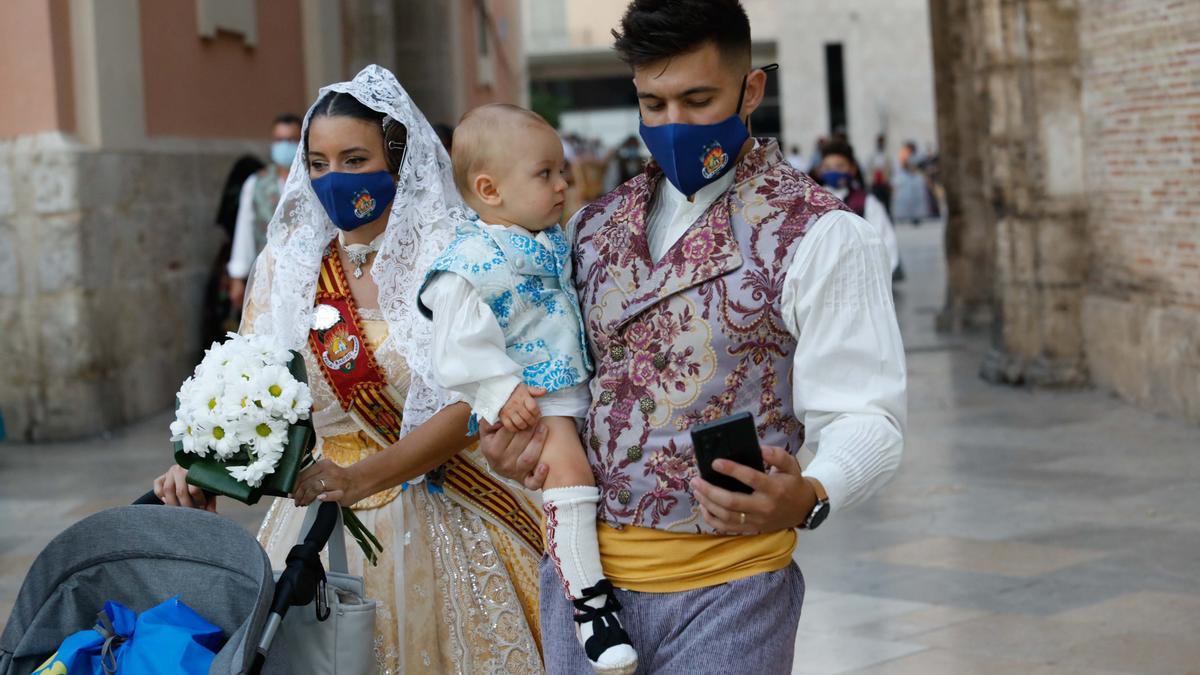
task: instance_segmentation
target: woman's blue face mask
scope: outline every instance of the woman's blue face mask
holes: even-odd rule
[[[396,186],[393,176],[388,170],[364,173],[329,172],[319,178],[312,180],[312,187],[322,205],[336,227],[347,232],[374,221],[384,214],[394,198]]]

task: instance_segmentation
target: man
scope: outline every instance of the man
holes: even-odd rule
[[[906,415],[904,355],[889,289],[888,257],[876,229],[787,163],[774,140],[750,138],[745,124],[763,99],[767,74],[750,66],[750,22],[737,0],[633,0],[615,33],[617,53],[632,66],[646,144],[655,160],[645,172],[584,208],[569,225],[575,239],[575,278],[596,370],[582,438],[601,492],[599,540],[605,576],[612,580],[644,672],[789,672],[805,583],[791,556],[796,545],[811,546],[797,528],[813,528],[875,492],[899,466]],[[699,478],[688,428],[741,411],[753,412],[769,473],[719,460],[712,467],[752,487],[752,494],[730,493]],[[543,561],[541,602],[544,651],[548,673],[588,673],[587,661],[573,634],[571,611],[550,566]],[[514,434],[487,428],[480,443],[495,470],[537,488],[546,474],[537,461],[545,432]],[[806,440],[816,457],[803,472],[794,454]]]
[[[227,273],[230,278],[230,301],[239,312],[241,308],[247,279],[257,256],[266,242],[267,227],[278,203],[283,186],[299,147],[302,121],[297,115],[289,113],[277,115],[272,124],[271,164],[249,177],[242,186]]]

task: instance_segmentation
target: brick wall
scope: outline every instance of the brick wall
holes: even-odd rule
[[[1186,0],[1113,0],[1081,3],[1080,23],[1082,102],[1085,119],[1086,182],[1089,196],[1088,231],[1091,249],[1090,275],[1082,320],[1089,366],[1095,380],[1146,406],[1200,420],[1200,3]]]

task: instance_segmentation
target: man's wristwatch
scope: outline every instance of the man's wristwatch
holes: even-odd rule
[[[800,528],[811,530],[815,529],[821,525],[830,513],[830,507],[827,493],[821,483],[814,478],[806,476],[802,478],[809,483],[814,489],[817,497],[817,502],[802,524]]]

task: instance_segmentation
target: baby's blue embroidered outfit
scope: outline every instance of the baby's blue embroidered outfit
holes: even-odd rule
[[[586,345],[583,321],[569,269],[570,244],[558,225],[542,232],[551,246],[545,246],[531,235],[513,228],[488,228],[476,219],[458,226],[454,240],[435,261],[426,275],[418,294],[422,293],[434,277],[441,273],[452,273],[468,281],[494,315],[505,337],[505,353],[523,368],[522,379],[528,387],[541,387],[553,392],[585,384],[592,368]],[[421,301],[418,308],[429,319],[433,313]],[[473,432],[478,422],[473,414],[471,424]]]

